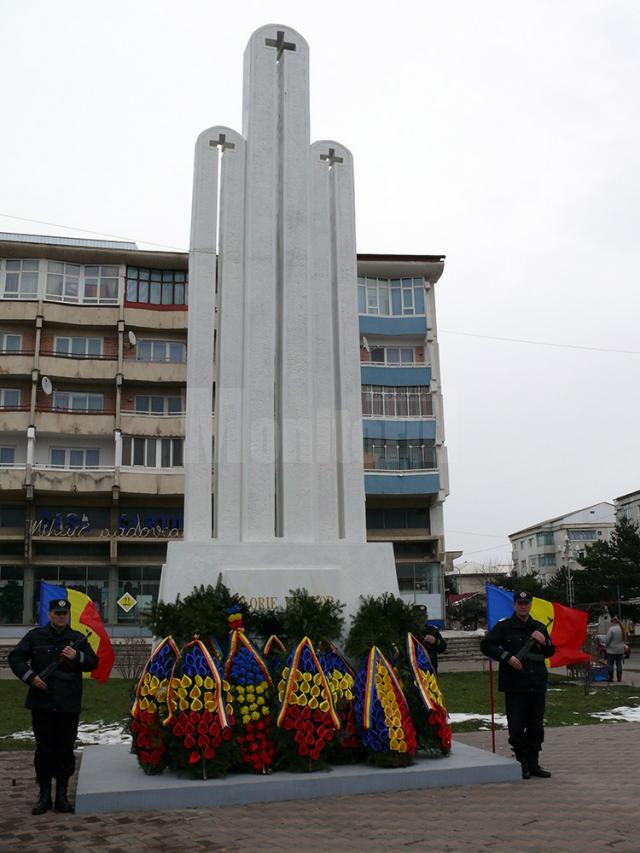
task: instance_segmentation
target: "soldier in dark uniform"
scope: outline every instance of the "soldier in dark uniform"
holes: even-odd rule
[[[68,781],[75,771],[74,747],[77,734],[82,693],[82,673],[96,669],[98,660],[85,635],[69,628],[70,605],[67,599],[54,599],[49,604],[49,625],[30,630],[9,654],[9,664],[15,675],[29,685],[25,707],[31,710],[36,749],[34,762],[40,793],[31,813],[41,814],[52,808],[52,778],[56,779],[55,809],[59,812],[73,812],[67,796]],[[38,675],[52,662],[58,662],[57,667],[45,681]]]
[[[427,623],[425,626],[423,636],[423,643],[427,651],[436,675],[438,672],[438,654],[442,654],[446,652],[447,644],[440,632],[434,625]]]
[[[527,780],[532,776],[546,778],[552,775],[539,765],[539,755],[544,738],[544,713],[548,674],[545,658],[551,657],[556,651],[544,625],[530,617],[532,598],[529,592],[515,592],[514,597],[514,613],[511,617],[500,620],[487,633],[481,643],[481,650],[487,656],[499,662],[499,690],[504,692],[510,744],[522,768],[522,777]]]

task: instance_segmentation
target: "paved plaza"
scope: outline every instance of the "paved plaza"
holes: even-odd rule
[[[189,809],[165,813],[145,812],[79,816],[49,814],[32,819],[30,808],[36,793],[29,751],[0,752],[2,773],[0,850],[44,850],[48,853],[99,851],[130,853],[137,850],[156,851],[222,850],[227,851],[279,850],[414,850],[467,851],[490,849],[496,851],[634,851],[640,850],[640,793],[637,777],[640,764],[640,725],[634,723],[548,729],[544,761],[554,778],[465,787],[230,807],[225,809]],[[459,741],[490,749],[489,732],[458,735]],[[497,732],[498,752],[508,754],[505,732]]]

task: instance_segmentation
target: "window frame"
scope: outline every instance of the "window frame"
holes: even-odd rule
[[[102,358],[104,338],[100,337],[95,337],[72,335],[54,335],[54,341],[53,354],[60,357],[77,358]],[[73,352],[73,341],[84,341],[84,352],[80,353]],[[99,353],[88,353],[89,346],[91,342],[98,342],[99,346]],[[69,348],[67,352],[58,351],[58,344],[63,341],[69,341]]]
[[[104,413],[104,394],[95,392],[88,392],[68,391],[54,390],[52,398],[52,411],[58,411],[68,413],[100,414]],[[62,395],[69,397],[69,406],[60,406],[55,400]],[[99,398],[100,402],[100,408],[89,408],[89,399],[92,397]],[[86,402],[85,406],[75,407],[73,404],[74,399],[86,398]]]
[[[4,331],[0,331],[0,353],[5,354],[20,354],[23,350],[23,334],[14,332]],[[6,342],[8,338],[18,338],[18,347],[14,349],[7,348]]]
[[[426,282],[424,277],[385,278],[369,276],[358,276],[358,314],[368,316],[393,317],[420,316],[426,316],[426,300],[425,296]]]
[[[2,444],[4,445],[0,445],[0,467],[15,467],[16,465],[15,459],[16,451],[16,445],[6,445]],[[12,455],[11,461],[6,461],[8,460],[2,458],[8,450]]]
[[[153,436],[123,435],[122,440],[122,468],[173,471],[184,468],[184,438],[172,436]],[[162,465],[168,451],[170,465]],[[135,462],[137,456],[142,462]],[[179,462],[174,462],[175,457],[179,458]]]
[[[136,360],[142,363],[175,364],[185,364],[187,357],[187,346],[185,342],[173,339],[144,338],[139,340],[136,346]],[[180,346],[182,349],[183,358],[177,361],[170,358],[171,350],[171,346]],[[166,347],[166,358],[154,358],[154,350],[161,345]],[[151,358],[147,359],[141,358],[141,347],[144,345],[150,347]]]
[[[373,456],[373,467],[365,467],[365,473],[385,471],[401,472],[410,471],[438,471],[438,462],[437,449],[433,440],[364,438],[364,454]],[[434,464],[428,465],[429,460]],[[423,464],[411,464],[417,462]]]
[[[4,410],[13,411],[19,410],[21,403],[21,388],[0,387],[0,409]],[[17,395],[17,402],[12,404],[7,404],[6,399],[7,392],[15,392]]]
[[[37,301],[39,297],[40,279],[40,259],[26,258],[2,258],[0,261],[0,299],[4,300],[23,301]],[[23,293],[23,274],[31,274],[35,273],[35,291]],[[18,286],[16,292],[7,293],[7,277],[17,273],[18,278],[17,280]],[[20,264],[19,269],[7,269],[7,265],[16,263]],[[25,264],[34,265],[26,270],[23,265]]]
[[[164,395],[154,394],[136,394],[134,397],[134,406],[133,413],[137,415],[160,417],[178,417],[184,415],[186,411],[186,403],[184,395],[174,395],[168,394]],[[173,412],[169,411],[169,400],[180,400],[180,411]],[[163,405],[162,412],[157,411],[153,411],[152,402],[154,400],[162,400]],[[149,405],[147,410],[138,407],[138,400],[141,398],[148,398]]]
[[[429,385],[409,386],[390,386],[365,384],[361,386],[362,412],[364,418],[406,419],[415,418],[426,419],[434,417],[433,406],[433,398]]]
[[[78,305],[118,306],[120,302],[120,286],[122,277],[120,264],[80,264],[64,261],[45,259],[46,265],[44,272],[44,301]],[[61,278],[59,294],[50,291],[50,279],[54,276]],[[115,289],[115,295],[109,296],[102,296],[101,289],[110,283],[114,283]],[[95,295],[88,295],[88,289],[95,286],[96,290]],[[96,274],[88,273],[87,270],[97,270]],[[77,275],[71,274],[77,269]],[[116,270],[107,274],[107,270]],[[78,290],[74,295],[73,290]]]
[[[59,470],[95,470],[100,468],[100,447],[81,447],[81,448],[70,446],[49,446],[49,467]],[[81,465],[71,464],[71,453],[82,453],[83,461]],[[97,452],[97,460],[95,464],[87,464],[86,454],[90,452]],[[60,464],[53,461],[53,453],[64,453],[64,463]]]
[[[151,310],[188,310],[188,272],[184,270],[161,270],[154,268],[127,266],[125,276],[124,305],[131,307],[141,307]]]

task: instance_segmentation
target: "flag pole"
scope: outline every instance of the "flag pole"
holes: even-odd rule
[[[493,659],[489,659],[489,671],[490,677],[489,681],[490,689],[490,701],[491,723],[492,752],[495,754],[496,750],[495,733],[495,716],[494,693]]]

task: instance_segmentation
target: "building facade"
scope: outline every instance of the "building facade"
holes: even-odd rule
[[[168,540],[183,537],[183,455],[187,340],[188,254],[142,251],[133,243],[0,234],[0,626],[31,625],[37,611],[40,581],[72,586],[91,596],[113,634],[138,633],[141,614],[156,598]],[[368,540],[393,542],[400,590],[405,599],[428,607],[430,618],[443,619],[444,501],[448,491],[447,454],[444,437],[434,290],[445,264],[442,256],[358,256],[358,281],[367,529]],[[127,610],[125,592],[137,603]]]
[[[618,520],[624,518],[640,526],[640,491],[636,491],[619,497],[614,499],[615,513]]]
[[[520,531],[513,533],[509,536],[512,548],[513,572],[517,575],[523,575],[535,571],[543,577],[550,577],[564,565],[573,571],[582,569],[577,559],[584,556],[586,545],[592,545],[597,541],[607,541],[615,525],[615,513],[613,503],[603,502],[589,507],[544,521]]]

